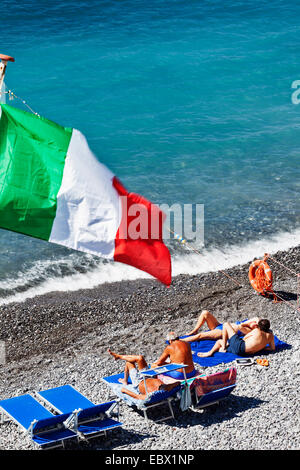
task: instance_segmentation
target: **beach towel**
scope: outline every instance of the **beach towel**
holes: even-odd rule
[[[168,376],[164,374],[161,374],[156,377],[163,382],[163,383],[169,385],[167,384],[172,384],[178,382],[182,383],[186,382],[183,380],[177,381],[179,380],[172,377]],[[193,375],[192,379],[195,377],[199,376],[201,374],[199,370],[195,370],[195,374]],[[188,381],[189,383],[189,380]]]
[[[210,367],[215,366],[222,363],[229,363],[241,357],[232,353],[226,352],[225,353],[219,352],[214,353],[214,355],[210,357],[204,358],[197,356],[197,352],[206,352],[210,350],[216,342],[213,340],[202,340],[190,343],[193,354],[193,359],[194,363],[198,364],[203,367]],[[291,347],[290,345],[280,340],[274,335],[274,339],[276,351],[282,349],[287,349]],[[262,350],[254,355],[268,354],[270,351]],[[222,329],[224,325],[220,324],[217,328]],[[184,338],[188,336],[183,336],[180,338]],[[240,321],[236,323],[241,323]]]
[[[192,403],[190,387],[188,383],[186,383],[182,385],[180,404],[180,408],[182,411],[186,411],[191,405]]]
[[[196,389],[198,397],[202,395],[205,395],[212,392],[236,384],[237,371],[235,367],[232,367],[223,371],[208,375],[202,375],[194,380],[191,384],[191,389],[197,388]]]

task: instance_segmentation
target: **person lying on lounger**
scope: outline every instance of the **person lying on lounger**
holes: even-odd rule
[[[214,346],[210,351],[203,353],[198,353],[198,357],[210,357],[216,352],[229,352],[241,356],[246,356],[250,354],[254,354],[264,349],[274,351],[275,349],[274,336],[270,328],[270,322],[266,319],[260,319],[255,327],[248,333],[242,337],[237,334],[235,329],[231,323],[224,323],[222,333],[222,339],[217,340]]]
[[[189,344],[179,339],[179,338],[174,332],[170,332],[166,338],[169,343],[164,350],[161,356],[156,362],[152,364],[152,368],[157,367],[167,364],[172,363],[184,364],[188,366],[185,369],[186,377],[189,378],[193,377],[199,372],[195,369],[194,365],[191,348]],[[183,370],[181,369],[177,371],[171,371],[164,374],[177,380],[183,380],[184,378]]]
[[[185,338],[182,338],[182,341],[188,342],[192,342],[202,340],[217,340],[222,338],[222,330],[217,327],[221,324],[208,310],[203,310],[200,315],[198,319],[197,323],[195,327],[192,331],[188,333],[189,336]],[[239,324],[231,324],[236,334],[239,330],[243,334],[247,334],[252,330],[257,327],[258,322],[261,318],[255,317]],[[199,332],[199,330],[205,322],[210,331]]]
[[[145,359],[142,355],[127,355],[117,354],[108,349],[108,353],[113,356],[115,360],[121,359],[125,361],[124,379],[120,379],[120,382],[124,384],[124,385],[128,385],[128,381],[129,377],[135,390],[135,392],[124,387],[121,389],[122,393],[128,394],[130,396],[134,398],[143,400],[147,398],[145,386],[146,381],[146,386],[148,393],[160,390],[168,391],[179,384],[175,382],[167,385],[157,378],[145,378],[145,382],[142,376],[140,373],[141,371],[149,369],[149,367]]]

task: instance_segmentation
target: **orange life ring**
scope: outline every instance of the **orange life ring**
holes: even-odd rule
[[[249,278],[251,286],[258,292],[263,295],[269,292],[273,292],[272,289],[273,277],[272,272],[268,264],[263,260],[256,260],[251,263],[249,270]]]

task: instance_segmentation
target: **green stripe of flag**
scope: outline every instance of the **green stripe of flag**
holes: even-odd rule
[[[49,120],[7,105],[1,105],[2,112],[0,123],[0,227],[42,239],[48,240],[50,235],[53,222],[56,212],[57,194],[61,185],[66,156],[73,129],[63,127]]]

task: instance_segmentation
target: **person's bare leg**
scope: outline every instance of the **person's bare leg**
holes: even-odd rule
[[[219,325],[220,325],[219,321],[208,311],[207,310],[203,310],[200,315],[197,322],[196,326],[194,328],[188,335],[194,335],[201,327],[205,322],[210,330],[216,329],[215,328]]]
[[[210,351],[204,353],[200,353],[196,354],[200,357],[208,357],[212,356],[215,352],[219,351],[220,352],[226,352],[227,343],[228,339],[232,337],[236,333],[235,329],[230,323],[226,322],[223,326],[222,335],[222,339],[218,340]]]
[[[123,385],[127,385],[130,371],[130,369],[135,368],[136,363],[139,370],[143,369],[147,367],[147,363],[142,355],[125,355],[119,354],[112,352],[109,347],[108,349],[108,353],[113,356],[115,360],[116,360],[120,359],[125,361],[124,378],[124,379],[119,378],[119,382],[125,384]]]
[[[136,399],[140,399],[143,400],[149,396],[145,393],[144,386],[143,388],[142,386],[143,390],[142,392],[138,394],[128,389],[124,388],[121,389],[121,392],[127,394],[132,397]],[[158,390],[170,391],[171,390],[175,387],[178,386],[178,381],[177,383],[169,384],[167,385],[162,383],[158,386],[154,387],[151,391]]]
[[[191,342],[203,340],[217,340],[222,338],[222,330],[218,329],[214,329],[210,331],[201,332],[191,336],[189,336],[185,338],[181,338],[181,340],[187,342]]]
[[[122,387],[121,392],[130,396],[133,398],[138,399],[144,400],[148,396],[145,394],[138,394],[128,389]]]
[[[207,352],[203,352],[203,353],[200,352],[196,355],[199,357],[208,357],[212,356],[215,352],[220,351],[218,352],[223,352],[222,349],[222,339],[219,339],[215,344],[211,350]]]
[[[125,364],[124,375],[124,379],[120,378],[119,381],[119,382],[125,384],[123,385],[128,385],[128,381],[130,370],[130,369],[135,368],[134,364],[129,362],[126,362]]]
[[[141,355],[127,355],[119,354],[112,352],[108,347],[108,353],[114,357],[116,361],[117,360],[120,359],[132,364],[134,364],[136,363],[138,367],[138,369],[142,369],[148,366],[143,356]]]
[[[225,350],[226,350],[227,344],[228,339],[229,339],[234,335],[237,333],[236,328],[234,328],[229,322],[225,322],[227,323],[224,323],[222,331],[222,349]]]

